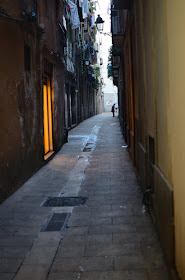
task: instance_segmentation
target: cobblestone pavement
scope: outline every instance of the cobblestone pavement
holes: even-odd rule
[[[0,205],[0,280],[71,280],[76,279],[91,280],[169,280],[170,278],[160,246],[157,234],[147,213],[142,213],[142,194],[135,175],[127,149],[125,145],[117,118],[113,118],[109,112],[94,117],[83,122],[69,133],[69,142],[65,144],[57,155],[31,178],[15,193]],[[42,207],[48,197],[60,197],[88,196],[86,205],[75,207]],[[60,215],[67,212],[69,215]]]

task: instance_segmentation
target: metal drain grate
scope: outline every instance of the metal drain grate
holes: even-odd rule
[[[41,232],[52,231],[61,231],[65,230],[67,223],[68,220],[71,214],[69,213],[54,213],[47,221],[46,223],[41,230]]]
[[[83,150],[83,152],[91,152],[95,147],[94,143],[89,142],[89,143],[86,144]]]
[[[88,152],[92,151],[92,148],[88,148],[86,146],[83,150],[83,152]]]
[[[81,206],[85,204],[88,198],[83,196],[78,196],[80,197],[48,197],[44,203],[43,206],[46,207],[53,207],[70,206]]]

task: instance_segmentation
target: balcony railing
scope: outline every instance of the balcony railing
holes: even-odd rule
[[[114,69],[119,68],[120,62],[120,56],[113,56],[112,59],[112,65]]]

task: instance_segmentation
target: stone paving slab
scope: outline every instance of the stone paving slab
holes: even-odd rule
[[[24,264],[18,272],[13,280],[32,280],[34,279],[43,280],[47,279],[47,277],[49,270],[49,266],[46,266],[46,264],[41,264],[35,265],[37,264],[31,265],[26,265]]]
[[[14,276],[14,273],[0,273],[0,280],[12,280]]]
[[[22,247],[20,246],[28,247],[32,246],[34,238],[15,236],[1,236],[0,241],[0,247],[2,246],[15,247],[19,246]]]
[[[100,225],[105,224],[103,225],[112,224],[112,219],[110,217],[98,218],[91,218],[85,219],[81,218],[83,219],[77,218],[79,219],[73,219],[73,218],[72,216],[68,223],[69,226],[81,226],[96,225]]]
[[[110,112],[88,119],[69,132],[69,142],[65,144],[56,156],[33,176],[15,193],[0,205],[0,280],[71,280],[76,279],[87,280],[171,280],[155,229],[148,214],[142,212],[142,193],[127,149],[121,148],[125,144],[117,117],[113,119]],[[83,195],[88,197],[86,205],[81,207],[46,207],[42,206],[47,197],[62,196],[77,196]],[[71,215],[65,231],[41,232],[44,226],[53,213],[70,213]],[[84,146],[94,148],[90,151],[84,152]]]
[[[167,280],[171,279],[171,278],[170,274],[168,270],[164,268],[159,268],[161,269],[148,269],[148,276],[149,280]]]
[[[111,256],[119,256],[128,255],[143,256],[140,244],[135,244],[133,243],[121,245],[113,244],[109,243],[111,244],[99,245],[89,245],[89,243],[86,247],[86,256],[90,257],[95,256],[99,257],[100,256],[104,257]]]
[[[117,244],[134,243],[145,243],[149,245],[152,245],[157,243],[158,241],[158,237],[156,233],[150,234],[148,234],[144,232],[137,232],[135,233],[113,233],[113,243]]]
[[[74,209],[73,212],[74,213],[88,212],[101,211],[101,210],[104,211],[110,211],[112,209],[111,205],[88,205],[88,207],[79,207]]]
[[[67,228],[68,236],[70,235],[70,234],[75,236],[78,235],[84,235],[88,234],[89,230],[89,227],[87,226],[83,226],[85,227],[69,227]]]
[[[41,264],[46,265],[48,264],[49,266],[52,262],[57,251],[57,247],[53,247],[49,246],[50,247],[41,247],[43,248],[38,247],[34,247],[27,256],[25,260],[24,259],[24,264],[31,265],[36,265]]]
[[[48,280],[74,280],[81,279],[81,273],[77,272],[52,272],[54,273],[50,273],[48,277]]]
[[[95,270],[102,271],[112,271],[113,269],[113,260],[112,258],[98,257],[85,257],[81,258],[77,257],[79,258],[68,258],[60,260],[56,260],[53,265],[51,271],[51,272],[55,271],[56,272],[78,272],[83,271],[81,272],[88,271],[97,271]]]
[[[116,280],[148,280],[147,272],[143,270],[134,270],[128,271],[130,270],[127,270],[123,271],[115,271],[99,272],[101,271],[93,272],[87,272],[83,273],[81,279],[84,280],[105,280],[109,279]]]
[[[74,245],[79,244],[108,244],[112,243],[112,234],[97,234],[79,235],[73,236],[66,234],[64,237],[63,241],[62,239],[62,244],[70,244]]]
[[[163,260],[159,259],[152,260],[148,259],[143,256],[131,255],[126,255],[124,256],[118,256],[114,257],[114,268],[115,270],[136,269],[147,269],[147,268],[155,270],[155,269],[159,268],[163,268],[165,264]]]
[[[61,232],[59,231],[57,232],[40,232],[36,240],[35,239],[34,247],[47,247],[45,246],[50,247],[58,247],[59,244],[61,240],[62,236]]]
[[[14,258],[5,258],[1,257],[0,260],[0,273],[15,273],[18,269],[20,266],[22,262],[22,259]]]
[[[0,236],[13,236],[17,231],[19,227],[17,226],[13,226],[11,227],[0,227]]]
[[[144,226],[144,227],[146,226],[153,227],[153,225],[150,218],[147,215],[143,216],[144,215],[140,216],[140,215],[138,216],[135,215],[131,216],[125,216],[124,218],[122,217],[115,217],[111,218],[113,219],[113,224],[135,224],[136,228],[137,226],[141,227]],[[144,230],[143,231],[144,233]]]
[[[16,258],[21,259],[25,256],[26,252],[27,254],[28,249],[27,247],[23,247],[19,246],[18,247],[14,247],[12,251],[12,247],[4,246],[6,247],[1,246],[0,249],[0,259],[3,258],[18,259]]]
[[[18,228],[14,234],[14,236],[30,236],[35,237],[37,236],[39,231],[40,231],[41,227],[37,226],[39,227],[33,226],[35,227],[31,226],[25,227],[26,226],[22,226],[18,227]]]
[[[97,213],[93,213],[91,216],[92,218],[95,217],[120,217],[131,216],[132,214],[132,209],[126,208],[122,208],[121,210],[121,208],[118,210],[102,211]]]
[[[56,256],[57,259],[69,258],[84,257],[85,255],[86,248],[85,244],[66,244],[66,245],[62,243],[60,247],[58,249]]]
[[[129,224],[124,224],[114,225],[110,224],[112,225],[107,225],[93,226],[89,226],[89,231],[88,229],[89,234],[97,234],[114,233],[123,233],[136,232],[136,228],[135,225]]]

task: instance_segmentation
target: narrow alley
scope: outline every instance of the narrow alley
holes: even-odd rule
[[[113,118],[111,113],[103,113],[85,121],[69,132],[68,141],[51,161],[42,168],[11,196],[0,205],[0,280],[71,280],[75,279],[88,280],[167,280],[171,279],[165,262],[156,231],[148,213],[142,210],[142,195],[120,127],[118,117]],[[74,197],[81,198],[78,206],[61,206],[64,202],[73,205],[79,202]],[[73,197],[73,199],[63,200],[59,198]]]

